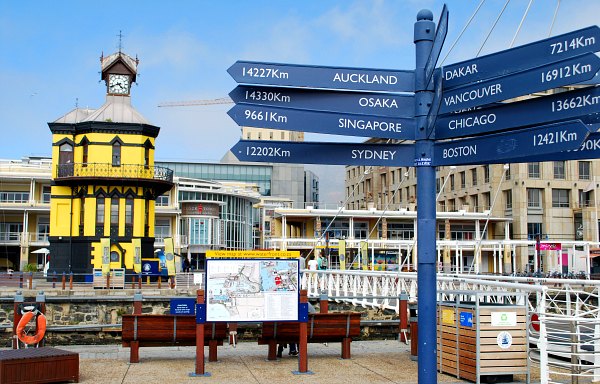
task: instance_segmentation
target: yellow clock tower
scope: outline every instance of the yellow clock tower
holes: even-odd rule
[[[115,268],[125,268],[128,273],[140,272],[142,258],[152,258],[154,239],[154,200],[172,187],[173,174],[171,169],[154,166],[155,141],[160,129],[147,121],[131,104],[131,84],[136,81],[138,60],[120,52],[101,58],[101,79],[106,83],[106,102],[97,110],[76,108],[48,125],[52,133],[52,174],[50,228],[50,273],[73,272],[76,279],[81,280],[84,274],[90,274],[94,268],[101,268],[105,271]]]

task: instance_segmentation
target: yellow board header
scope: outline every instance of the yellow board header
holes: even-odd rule
[[[206,252],[206,258],[300,258],[300,251],[279,251],[257,250],[211,250]]]

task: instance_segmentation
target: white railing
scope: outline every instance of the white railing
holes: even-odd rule
[[[530,359],[539,363],[541,383],[551,383],[566,376],[591,378],[594,382],[600,380],[600,281],[587,280],[481,275],[437,275],[437,300],[453,300],[456,291],[471,292],[488,292],[485,296],[489,302],[503,302],[517,300],[511,304],[525,305],[530,316],[527,321],[530,342],[535,344],[530,350]],[[408,272],[391,272],[348,270],[305,271],[302,276],[302,286],[311,298],[317,298],[324,293],[331,300],[350,303],[359,306],[391,310],[398,314],[400,310],[399,298],[401,294],[408,295],[409,302],[416,302],[418,289],[417,273]],[[531,326],[531,317],[534,313],[539,319],[539,328]]]

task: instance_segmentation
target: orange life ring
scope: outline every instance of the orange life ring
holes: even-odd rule
[[[19,340],[26,344],[31,345],[39,343],[43,338],[45,334],[46,330],[46,318],[41,312],[37,311],[35,312],[26,312],[22,317],[19,322],[17,326],[16,333]],[[36,316],[36,333],[33,335],[28,335],[25,331],[25,327],[34,316]]]

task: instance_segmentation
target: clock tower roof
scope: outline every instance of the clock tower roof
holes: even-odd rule
[[[101,80],[107,80],[108,74],[123,74],[130,75],[132,83],[136,81],[137,69],[139,62],[137,58],[135,59],[120,51],[105,57],[102,55],[100,59],[101,63]]]

